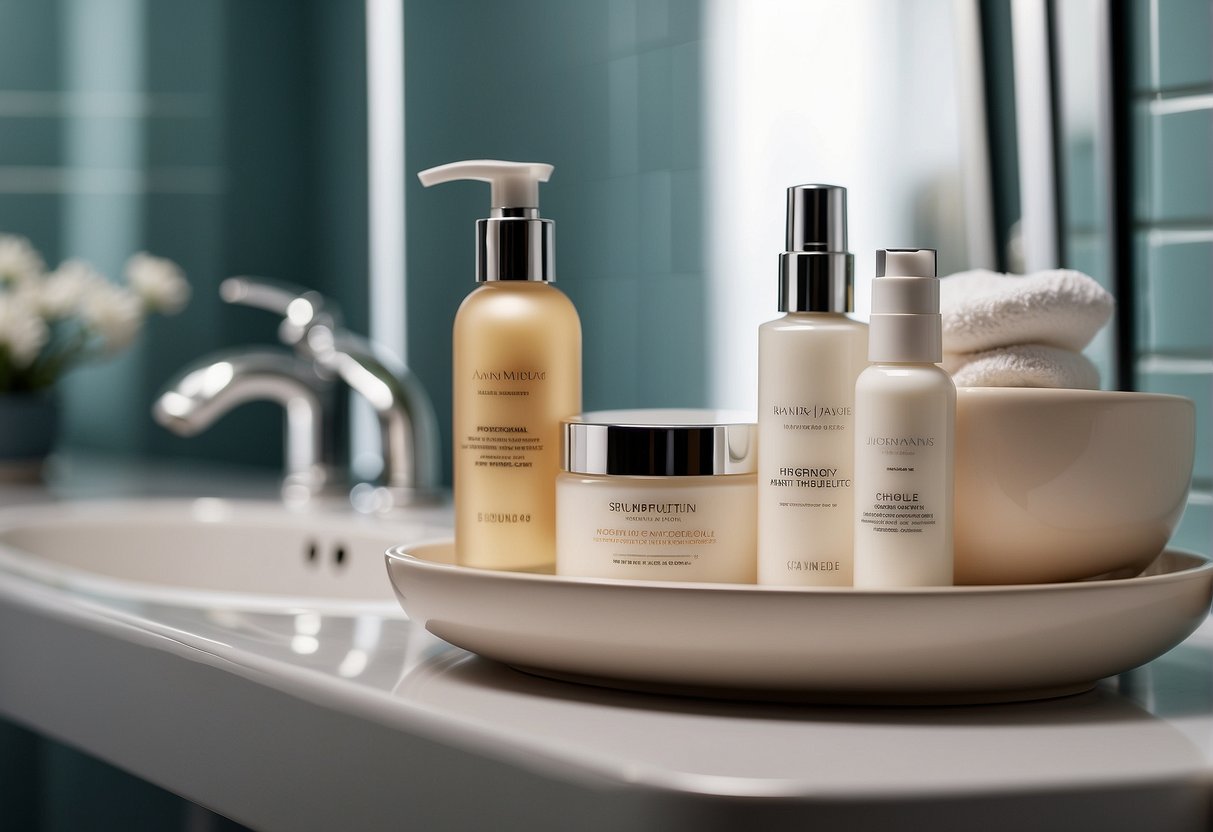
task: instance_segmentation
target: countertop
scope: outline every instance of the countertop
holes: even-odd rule
[[[440,641],[399,615],[327,615],[304,610],[270,612],[199,608],[107,597],[0,571],[0,712],[256,829],[771,829],[789,828],[898,829],[1208,829],[1213,768],[1213,625],[1207,623],[1183,644],[1153,662],[1077,696],[1014,705],[910,708],[805,707],[645,695],[541,679],[486,661]],[[92,462],[45,487],[6,486],[0,492],[4,506],[97,495],[96,481],[111,498],[118,482],[123,493],[266,496],[268,480],[156,466],[99,477]],[[301,650],[299,635],[315,638]]]

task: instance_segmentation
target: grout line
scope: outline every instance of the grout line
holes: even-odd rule
[[[1172,220],[1154,221],[1140,220],[1134,223],[1133,230],[1138,233],[1160,232],[1172,234],[1185,234],[1200,235],[1213,231],[1213,218],[1198,220]]]
[[[1213,374],[1213,358],[1194,358],[1152,353],[1154,354],[1139,354],[1137,358],[1137,368],[1140,373],[1175,374],[1198,375]]]
[[[124,118],[169,117],[204,118],[214,115],[208,96],[197,94],[154,94],[98,92],[51,92],[16,90],[0,90],[0,118]]]
[[[223,170],[219,167],[205,166],[141,169],[17,166],[0,166],[0,194],[121,194],[166,193],[221,194],[224,188]]]
[[[1193,229],[1177,229],[1156,228],[1146,231],[1147,244],[1152,247],[1200,243],[1213,243],[1213,228]]]
[[[1213,93],[1205,93],[1207,94],[1182,96],[1170,98],[1154,98],[1148,104],[1151,115],[1164,115],[1213,109]]]

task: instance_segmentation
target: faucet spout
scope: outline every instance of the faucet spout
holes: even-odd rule
[[[193,436],[205,430],[229,411],[247,402],[265,400],[283,405],[286,423],[284,495],[292,499],[305,498],[321,491],[330,481],[328,445],[323,426],[324,402],[331,384],[316,374],[313,364],[289,354],[268,350],[241,350],[209,356],[186,368],[169,383],[153,405],[153,416],[160,425],[182,436]]]
[[[358,336],[343,332],[336,334],[317,328],[311,332],[310,346],[320,365],[330,370],[366,401],[375,412],[379,423],[384,466],[380,499],[396,506],[432,497],[438,488],[439,472],[437,420],[431,402],[413,372],[376,349],[372,343]]]
[[[286,411],[288,481],[299,480],[312,486],[328,483],[327,447],[320,445],[327,437],[327,410],[321,411],[337,380],[368,402],[378,418],[383,463],[378,484],[359,483],[349,495],[359,510],[378,512],[443,498],[439,486],[439,435],[433,406],[417,376],[400,361],[371,342],[344,329],[338,308],[318,293],[268,278],[240,276],[224,279],[219,292],[226,302],[270,311],[283,316],[278,331],[279,339],[294,350],[292,355],[263,350],[243,350],[213,356],[189,368],[170,384],[153,407],[156,421],[183,436],[198,433],[237,404],[256,399],[269,399],[281,403]]]

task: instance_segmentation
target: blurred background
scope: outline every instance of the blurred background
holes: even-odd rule
[[[513,0],[0,0],[0,232],[26,235],[51,263],[83,256],[111,275],[142,248],[180,262],[195,288],[190,307],[179,317],[151,320],[135,348],[112,362],[76,370],[58,386],[63,408],[60,453],[207,460],[270,468],[281,465],[281,411],[268,403],[246,405],[194,440],[175,437],[152,423],[149,406],[161,386],[184,364],[216,348],[276,342],[277,320],[269,313],[224,305],[216,287],[229,274],[261,274],[316,289],[342,306],[347,324],[404,357],[431,393],[449,447],[451,325],[459,302],[473,287],[473,222],[487,212],[487,189],[477,183],[422,190],[414,174],[431,165],[472,157],[551,162],[557,171],[542,193],[542,214],[557,220],[557,284],[575,301],[584,322],[586,409],[644,406],[753,406],[757,324],[776,315],[776,260],[783,246],[784,188],[822,181],[847,186],[861,317],[878,246],[938,247],[941,274],[977,267],[1019,272],[1066,265],[1089,273],[1117,295],[1117,317],[1089,350],[1107,387],[1179,393],[1198,405],[1198,452],[1191,501],[1175,543],[1209,553],[1213,513],[1213,65],[1211,0]],[[356,443],[373,441],[364,419],[355,417]]]
[[[543,192],[542,212],[558,221],[558,284],[576,302],[585,326],[585,407],[754,406],[757,324],[776,315],[775,257],[782,248],[784,187],[814,180],[848,186],[859,315],[865,316],[876,247],[919,244],[940,249],[940,274],[978,267],[1020,272],[1065,265],[1088,272],[1118,296],[1118,316],[1089,349],[1107,387],[1176,392],[1203,408],[1193,503],[1179,542],[1207,551],[1211,518],[1210,386],[1213,333],[1213,31],[1209,0],[865,0],[861,2],[684,0],[0,0],[0,231],[27,236],[52,264],[82,256],[113,276],[130,253],[142,248],[180,262],[194,286],[193,301],[181,317],[152,319],[135,349],[108,363],[76,370],[58,388],[64,407],[60,451],[215,460],[269,467],[281,465],[281,413],[268,402],[246,405],[194,440],[175,437],[152,423],[149,403],[179,367],[216,348],[277,340],[273,314],[222,304],[216,288],[225,275],[264,275],[316,289],[340,305],[349,324],[405,358],[431,393],[448,440],[450,329],[456,308],[473,284],[473,222],[487,210],[487,190],[474,182],[424,191],[414,173],[442,162],[481,157],[552,162],[557,172]],[[375,432],[364,419],[354,427],[363,448]]]

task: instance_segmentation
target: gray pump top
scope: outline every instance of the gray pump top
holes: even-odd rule
[[[542,163],[524,163],[494,160],[469,160],[446,164],[422,171],[417,175],[424,186],[459,180],[485,181],[491,184],[490,217],[477,220],[476,281],[554,281],[554,221],[539,217],[539,184],[549,180],[554,170],[553,165]]]
[[[822,184],[806,184],[787,188],[786,251],[780,255],[779,311],[840,313],[853,311],[854,258],[847,248],[846,188]]]

